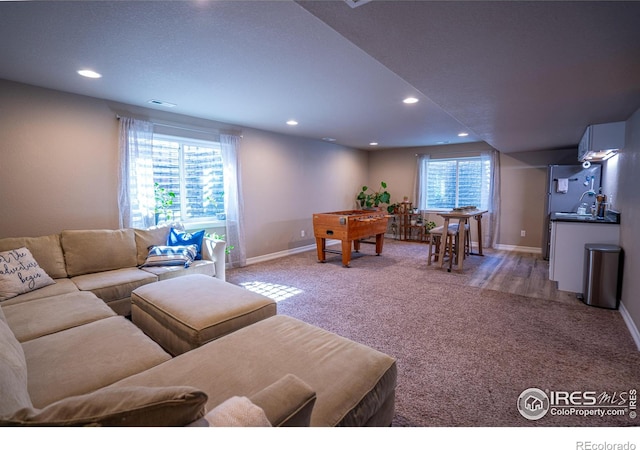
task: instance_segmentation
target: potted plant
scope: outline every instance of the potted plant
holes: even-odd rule
[[[435,222],[431,221],[429,221],[424,224],[425,228],[427,234],[430,234],[430,230],[436,227],[436,226]]]
[[[154,184],[155,206],[154,211],[156,224],[158,223],[160,215],[164,213],[165,220],[171,220],[172,214],[171,207],[176,196],[175,192],[169,191],[161,186],[156,181]]]
[[[215,240],[225,240],[225,235],[221,235],[217,233],[215,231],[211,233],[205,233],[205,236]],[[228,256],[235,247],[234,246],[227,243],[226,247],[225,248],[225,254]]]
[[[391,196],[387,190],[387,184],[382,180],[380,187],[377,191],[369,191],[368,185],[363,186],[356,199],[362,209],[380,208],[380,204],[388,204],[387,210],[389,213],[393,212],[394,205],[390,205]]]

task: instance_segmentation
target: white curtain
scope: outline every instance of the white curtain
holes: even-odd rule
[[[227,255],[227,260],[229,268],[238,267],[246,266],[246,255],[244,235],[244,226],[243,201],[241,188],[240,171],[237,148],[238,150],[239,136],[220,134],[220,140],[224,170],[224,196],[226,211],[226,227],[225,238],[228,246],[233,246],[233,250]]]
[[[498,244],[498,243],[500,208],[501,199],[500,190],[500,153],[495,149],[490,152],[489,156],[491,159],[491,176],[492,180],[491,187],[491,209],[489,218],[488,237],[486,247],[491,248],[495,248]]]
[[[413,206],[417,206],[421,211],[427,210],[427,206],[426,189],[422,189],[422,185],[426,185],[427,173],[427,168],[430,157],[428,154],[422,154],[418,155],[417,166],[418,166],[417,175],[415,178],[414,191],[416,200],[416,204]]]
[[[119,221],[120,228],[134,227],[147,228],[155,224],[154,210],[155,204],[153,181],[153,123],[145,121],[126,117],[121,117],[119,121],[119,174],[118,181],[119,191],[118,195]],[[133,211],[138,211],[142,215],[135,215]]]

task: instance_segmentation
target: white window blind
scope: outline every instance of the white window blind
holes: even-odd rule
[[[153,179],[159,186],[176,195],[171,208],[172,218],[183,222],[207,220],[225,220],[223,164],[220,145],[216,142],[196,140],[173,136],[154,134],[153,143]]]
[[[437,159],[431,158],[425,158],[421,160],[421,174],[420,179],[421,199],[420,210],[449,210],[453,208],[467,206],[476,206],[482,209],[490,209],[491,177],[491,167],[490,158],[478,157],[442,158]]]

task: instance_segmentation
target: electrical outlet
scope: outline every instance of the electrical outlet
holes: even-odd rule
[[[301,230],[301,237],[305,237],[305,230]]]
[[[526,232],[525,230],[521,230],[521,237],[526,237]]]

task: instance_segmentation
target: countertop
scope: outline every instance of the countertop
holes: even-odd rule
[[[582,223],[605,224],[620,224],[620,213],[613,211],[608,211],[603,219],[599,219],[590,215],[579,215],[576,213],[570,213],[556,212],[550,214],[550,220],[558,222],[573,222]]]

